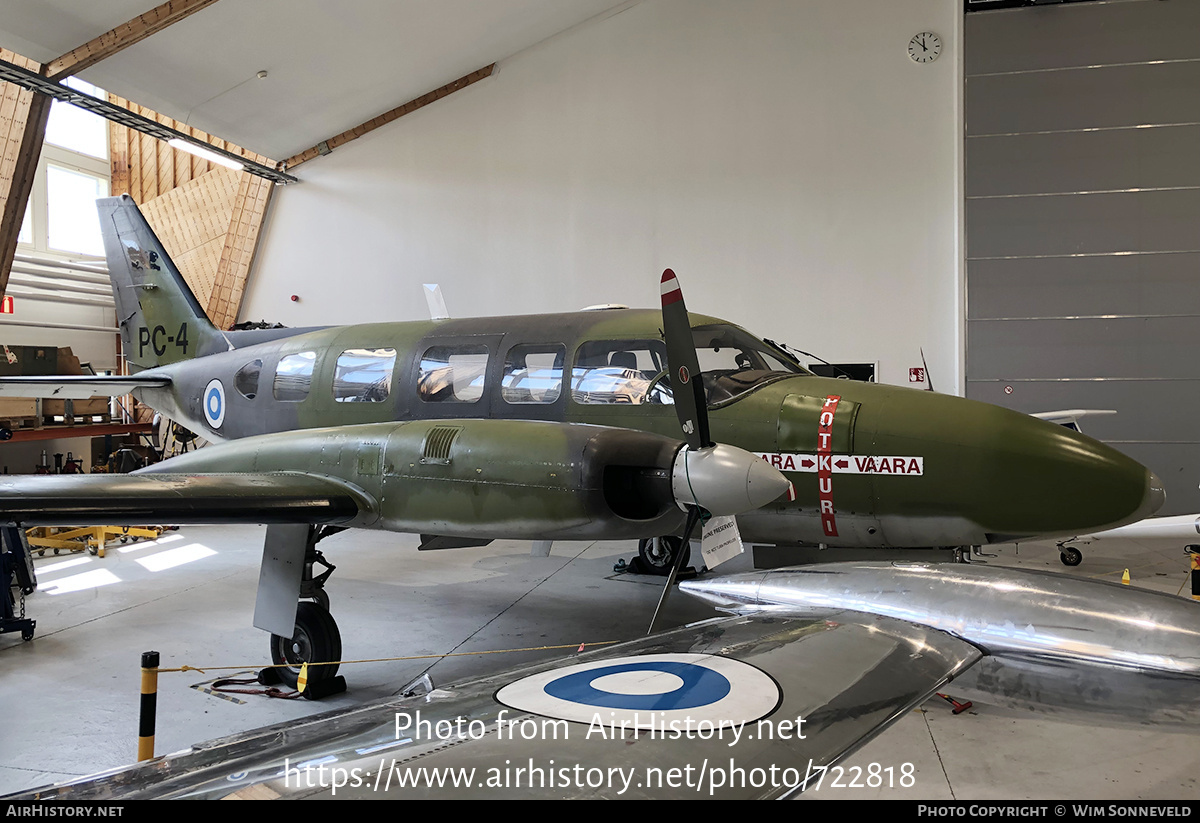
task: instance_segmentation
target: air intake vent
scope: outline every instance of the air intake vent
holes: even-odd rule
[[[430,430],[425,439],[421,463],[449,464],[451,447],[460,429],[455,427],[437,426]]]

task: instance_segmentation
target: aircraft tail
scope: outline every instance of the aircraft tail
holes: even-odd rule
[[[225,336],[210,320],[131,197],[127,195],[100,199],[97,204],[124,352],[134,372],[226,350],[231,347]]]

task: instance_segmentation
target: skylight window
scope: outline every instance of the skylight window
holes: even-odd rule
[[[98,115],[67,103],[53,101],[44,139],[48,143],[95,158],[107,160],[109,155],[109,123]],[[64,84],[90,96],[103,98],[105,94],[103,90],[71,76]]]

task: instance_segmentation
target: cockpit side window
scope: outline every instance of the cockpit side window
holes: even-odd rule
[[[607,340],[586,342],[577,349],[572,376],[572,397],[574,402],[586,405],[626,404],[673,404],[670,386],[660,376],[666,366],[666,348],[662,340]]]
[[[483,395],[488,359],[488,349],[485,345],[469,344],[430,347],[421,357],[417,385],[418,394],[424,402],[450,402],[471,403],[478,402]]]
[[[263,363],[262,359],[257,359],[245,365],[235,374],[234,383],[235,389],[246,398],[252,400],[256,397]]]
[[[382,402],[388,399],[396,357],[395,348],[360,348],[347,350],[341,353],[336,362],[333,389],[335,402]]]
[[[273,384],[273,394],[276,400],[294,402],[305,400],[311,388],[312,376],[316,359],[316,352],[308,351],[283,356],[277,366]]]
[[[562,395],[563,375],[566,348],[560,344],[531,344],[513,346],[506,355],[501,386],[502,397],[505,402],[515,404],[551,404],[557,402]]]

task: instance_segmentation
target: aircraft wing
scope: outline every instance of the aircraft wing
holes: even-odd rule
[[[779,614],[718,618],[609,648],[475,680],[415,697],[389,699],[220,739],[144,763],[8,799],[89,800],[152,798],[659,798],[780,798],[834,782],[827,770],[976,662],[982,654],[975,646],[937,631],[889,618],[832,610],[816,617]],[[889,763],[879,777],[895,786],[911,786],[912,770]]]
[[[1116,414],[1117,410],[1079,409],[1062,410],[1034,413],[1030,416],[1066,427],[1075,431],[1080,431],[1079,420],[1084,417]]]
[[[294,472],[246,473],[218,474],[126,474],[0,475],[0,521],[13,525],[77,525],[81,523],[103,523],[107,525],[260,523],[267,524],[345,524],[372,505],[362,492],[340,480],[326,476]]]
[[[1103,539],[1110,538],[1133,539],[1178,539],[1200,541],[1200,514],[1185,514],[1180,515],[1146,519],[1110,530],[1080,536],[1078,539]]]
[[[120,396],[130,393],[133,389],[147,387],[160,388],[169,386],[171,382],[168,377],[139,374],[130,376],[72,375],[25,376],[0,378],[0,397],[36,397],[62,399],[88,399],[94,396]]]

